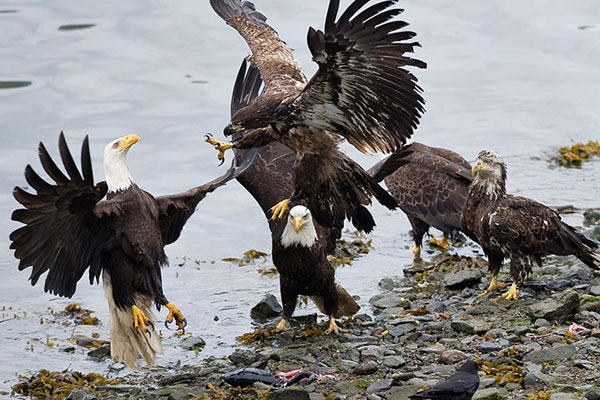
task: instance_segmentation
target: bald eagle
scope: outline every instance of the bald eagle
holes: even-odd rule
[[[531,199],[506,194],[506,165],[503,159],[491,151],[482,150],[478,155],[472,171],[475,177],[471,185],[461,220],[462,229],[466,234],[481,245],[488,259],[488,267],[493,276],[489,286],[482,296],[504,286],[496,281],[504,258],[510,258],[510,272],[513,282],[511,288],[501,296],[512,301],[518,297],[517,284],[522,282],[531,271],[534,264],[541,266],[545,254],[574,255],[591,268],[596,269],[600,268],[600,259],[594,253],[599,245],[578,232],[571,226],[563,222],[558,214],[546,206]]]
[[[372,167],[368,172],[379,182],[384,180],[388,188],[398,203],[401,210],[407,215],[412,227],[412,234],[415,244],[412,251],[415,255],[419,256],[423,237],[428,231],[431,226],[443,232],[443,239],[431,238],[431,243],[446,250],[450,247],[448,236],[460,230],[460,216],[469,191],[469,186],[473,179],[470,169],[470,165],[462,156],[448,149],[433,147],[420,143],[414,142],[384,159]]]
[[[327,257],[334,249],[343,227],[343,215],[338,216],[333,228],[324,227],[313,220],[308,209],[302,206],[292,207],[291,217],[286,220],[276,219],[268,219],[272,238],[272,248],[273,262],[279,273],[281,295],[283,306],[283,318],[277,326],[277,330],[284,330],[295,309],[298,295],[309,295],[322,313],[330,316],[329,333],[338,333],[339,329],[335,322],[335,318],[343,315],[352,316],[361,308],[342,286],[336,282],[333,269]],[[265,214],[269,218],[269,208],[275,199],[289,197],[293,191],[295,154],[280,142],[273,142],[258,148],[253,162],[236,178],[255,199]],[[258,69],[250,65],[244,60],[240,68],[234,87],[231,103],[231,111],[232,115],[253,100],[260,92],[263,83]],[[233,149],[239,161],[247,157],[245,149]],[[243,132],[235,132],[233,138],[242,136]]]
[[[175,322],[179,330],[185,328],[186,321],[181,311],[164,296],[160,268],[168,263],[163,247],[177,240],[185,223],[193,213],[197,204],[210,192],[232,179],[242,169],[230,168],[226,174],[209,183],[178,194],[156,198],[133,183],[126,161],[127,154],[132,145],[140,140],[137,135],[130,134],[109,143],[104,149],[104,168],[106,180],[94,185],[88,138],[84,139],[81,152],[81,173],[73,159],[62,132],[59,137],[60,156],[67,175],[63,173],[50,156],[43,143],[39,143],[39,156],[44,170],[55,183],[50,183],[43,179],[28,165],[25,170],[26,180],[35,193],[30,193],[16,186],[12,195],[25,208],[14,210],[12,220],[26,224],[10,234],[15,257],[20,260],[19,271],[32,266],[30,280],[33,286],[46,271],[44,290],[58,296],[73,297],[77,283],[88,268],[90,283],[97,281],[102,273],[105,292],[109,304],[111,349],[112,358],[123,362],[131,369],[137,368],[137,358],[140,354],[149,365],[153,364],[157,353],[162,353],[162,344],[154,326],[157,320],[151,309],[151,302],[155,302],[157,309],[164,305],[169,311],[164,324]]]
[[[265,83],[265,90],[249,104],[236,112],[225,130],[226,135],[239,130],[253,130],[232,143],[222,143],[210,135],[206,139],[219,150],[219,158],[223,160],[223,152],[230,148],[252,148],[279,141],[295,153],[294,193],[271,208],[273,218],[282,218],[288,210],[291,201],[303,201],[319,224],[331,227],[340,211],[361,231],[370,232],[376,224],[366,206],[373,196],[382,204],[391,209],[397,206],[396,201],[356,163],[338,149],[338,144],[345,138],[361,152],[391,152],[399,149],[417,126],[424,104],[414,76],[402,67],[411,66],[425,68],[426,64],[407,56],[419,43],[407,41],[416,34],[400,30],[408,24],[402,21],[389,21],[403,11],[392,7],[396,0],[384,1],[361,10],[370,0],[355,0],[336,21],[340,0],[330,0],[324,32],[309,28],[308,45],[319,69],[310,81],[306,79],[292,52],[266,22],[266,18],[255,10],[253,4],[239,0],[209,0],[216,13],[243,36],[252,51],[251,61],[257,66]]]

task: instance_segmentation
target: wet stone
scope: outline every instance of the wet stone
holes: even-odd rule
[[[396,292],[389,292],[385,293],[376,295],[369,300],[371,304],[375,307],[380,308],[385,308],[400,307],[404,309],[410,309],[411,305],[410,301],[406,299],[404,294]]]
[[[363,363],[358,364],[354,370],[354,373],[360,375],[366,375],[371,374],[377,371],[377,364],[374,360],[370,360]]]
[[[465,269],[454,273],[450,273],[445,276],[443,281],[445,286],[449,289],[454,290],[460,290],[478,284],[481,280],[481,271],[477,269]]]
[[[590,294],[594,296],[600,296],[600,285],[595,285],[590,287]]]
[[[199,350],[205,347],[206,343],[205,342],[201,337],[195,336],[191,336],[182,340],[179,344],[183,349],[194,351]]]
[[[541,318],[537,318],[539,319],[536,319],[534,325],[536,328],[541,327],[547,327],[551,326],[550,322],[545,319]]]
[[[390,368],[398,368],[405,365],[406,364],[406,360],[401,356],[388,356],[383,359],[383,365]]]
[[[256,320],[261,321],[265,321],[274,318],[278,316],[282,313],[283,309],[275,296],[271,294],[267,294],[264,298],[251,309],[251,317]]]
[[[109,335],[107,332],[100,330],[98,326],[90,325],[78,325],[73,329],[72,338],[78,345],[83,346],[89,346],[94,342],[102,344],[109,344]]]
[[[440,345],[436,346],[432,346],[426,347],[421,349],[421,352],[428,353],[436,354],[440,355],[447,349],[443,346],[438,346]]]
[[[257,357],[255,353],[254,352],[246,351],[241,350],[237,349],[228,357],[231,362],[235,364],[249,365],[255,361],[256,361]]]
[[[544,348],[539,350],[533,351],[525,355],[524,361],[541,362],[547,362],[553,360],[565,360],[571,358],[576,352],[575,346],[571,345],[561,346],[556,347]]]
[[[402,382],[406,382],[415,377],[415,374],[412,372],[403,372],[405,373],[401,373],[392,375],[392,378],[394,382],[398,382],[398,383]]]
[[[442,353],[440,357],[440,362],[447,364],[453,364],[464,360],[468,358],[466,354],[463,352],[459,350],[447,350]]]
[[[474,327],[471,323],[464,321],[452,321],[451,324],[452,329],[453,329],[457,332],[467,334],[472,334],[475,332]]]
[[[298,389],[282,389],[271,392],[267,397],[266,400],[311,400],[308,392],[304,390]]]
[[[86,354],[90,357],[95,358],[106,358],[110,356],[110,345],[105,345],[90,351]]]
[[[485,389],[481,389],[476,392],[473,396],[472,400],[501,400],[507,398],[507,394],[506,390],[502,390],[497,388],[487,388]]]
[[[71,392],[71,393],[67,398],[67,400],[93,400],[97,398],[97,395],[88,389],[78,389],[80,390],[75,390]]]
[[[402,325],[398,325],[388,331],[393,337],[400,336],[415,331],[415,326],[411,324],[400,324]]]
[[[390,379],[382,379],[384,380],[379,380],[374,382],[366,389],[367,393],[375,393],[382,392],[388,390],[391,386],[394,380]]]
[[[589,400],[600,400],[600,389],[590,389],[585,395],[586,399]]]
[[[562,323],[573,314],[579,306],[579,295],[574,291],[570,290],[555,297],[546,299],[529,306],[529,313],[534,319],[542,318],[551,321],[557,321],[558,323]]]
[[[504,347],[502,344],[495,342],[486,341],[481,343],[477,346],[477,350],[478,350],[483,353],[491,353],[500,351]]]

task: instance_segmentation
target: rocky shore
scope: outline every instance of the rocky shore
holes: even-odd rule
[[[199,364],[147,369],[112,381],[101,377],[78,377],[63,398],[78,400],[98,398],[111,399],[134,397],[150,399],[305,399],[316,400],[349,399],[402,399],[449,376],[467,359],[475,359],[480,365],[481,386],[473,398],[479,400],[520,399],[600,399],[600,272],[591,270],[574,258],[548,257],[543,268],[537,268],[521,288],[518,301],[498,299],[500,291],[478,298],[489,282],[485,260],[446,254],[437,255],[432,262],[417,262],[405,269],[402,277],[386,277],[379,282],[379,291],[355,318],[339,323],[347,331],[338,337],[324,335],[325,319],[314,314],[295,318],[288,332],[276,333],[272,330],[282,309],[275,297],[268,297],[252,311],[257,330],[240,336],[238,348],[225,359],[206,359]],[[273,384],[256,382],[244,388],[230,386],[223,377],[243,368],[255,368],[282,376]],[[15,394],[44,394],[44,380],[38,375],[23,380],[12,388]],[[183,336],[179,346],[192,351],[200,351],[204,343],[200,337]],[[104,357],[108,352],[107,345],[100,344],[94,356]],[[589,228],[587,234],[600,240],[600,226]],[[285,385],[301,369],[306,379]],[[509,282],[509,275],[501,273],[500,281]],[[85,337],[86,327],[79,332]]]

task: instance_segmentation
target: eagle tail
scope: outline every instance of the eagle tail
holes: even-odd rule
[[[592,240],[586,237],[582,234],[578,232],[574,232],[577,236],[579,240],[577,244],[577,251],[575,254],[581,261],[591,268],[596,270],[600,270],[600,255],[594,251],[598,251],[599,244]]]
[[[104,274],[103,285],[109,305],[111,357],[117,361],[122,362],[131,370],[137,369],[138,365],[138,355],[141,355],[149,366],[153,365],[155,361],[157,353],[162,355],[163,349],[160,337],[154,327],[158,321],[151,309],[152,305],[152,300],[151,296],[138,293],[134,294],[134,301],[137,307],[141,309],[150,320],[148,327],[148,332],[142,332],[141,330],[134,328],[134,322],[132,310],[118,307],[113,300],[112,287],[108,274]]]
[[[336,289],[338,300],[338,307],[334,315],[335,318],[340,318],[343,316],[353,316],[359,311],[361,307],[349,293],[336,281]],[[319,311],[327,316],[327,312],[325,308],[323,296],[309,296]]]

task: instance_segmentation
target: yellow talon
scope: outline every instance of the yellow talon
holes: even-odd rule
[[[284,318],[282,318],[280,322],[276,325],[275,330],[278,332],[286,331],[287,330],[286,326],[287,320]]]
[[[325,332],[325,334],[329,335],[330,334],[340,335],[340,332],[347,332],[347,330],[340,328],[337,325],[334,318],[332,317],[331,316],[329,321],[329,325],[328,329]]]
[[[415,257],[420,257],[420,250],[421,252],[420,246],[415,244],[411,250]]]
[[[134,327],[138,329],[138,327],[142,329],[142,331],[147,331],[147,325],[150,321],[148,317],[145,315],[143,311],[136,306],[135,305],[131,307],[133,313],[134,321]]]
[[[518,296],[519,292],[519,290],[517,290],[517,286],[516,283],[513,283],[508,291],[500,296],[501,298],[505,298],[507,300],[516,300]]]
[[[205,137],[205,141],[215,147],[215,149],[219,151],[218,158],[218,160],[223,161],[224,161],[225,157],[224,156],[225,151],[232,148],[234,146],[230,143],[228,143],[222,142],[216,139],[212,136],[212,135],[208,134]]]
[[[505,283],[498,283],[497,280],[497,276],[492,277],[492,278],[488,287],[484,292],[478,295],[478,297],[482,297],[498,289],[502,289],[506,287],[508,285]]]
[[[448,240],[447,235],[443,234],[445,235],[440,239],[433,237],[430,239],[430,243],[435,246],[439,247],[446,251],[450,248],[450,243]]]
[[[173,321],[174,318],[179,329],[184,329],[187,323],[187,322],[183,314],[178,307],[171,303],[169,303],[165,305],[169,310],[168,316],[167,317],[165,321],[165,324],[174,322]]]
[[[291,203],[291,199],[285,199],[280,202],[271,208],[272,216],[271,220],[282,219],[289,210],[289,204]]]

